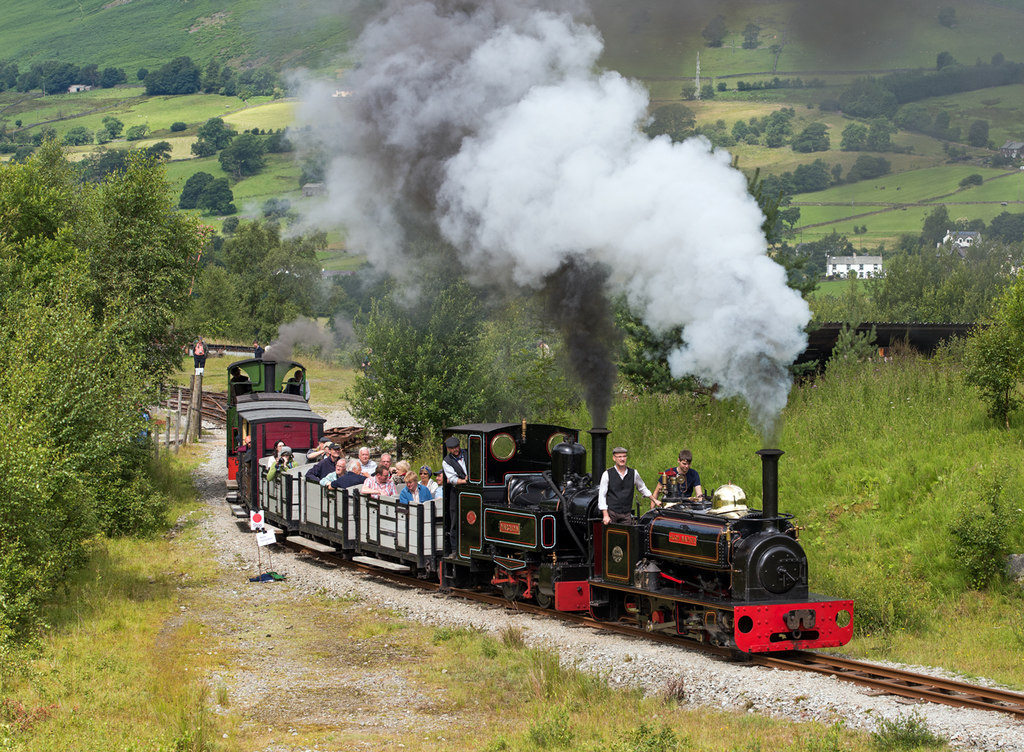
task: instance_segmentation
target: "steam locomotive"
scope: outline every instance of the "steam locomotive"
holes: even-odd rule
[[[597,508],[599,479],[605,465],[608,429],[591,428],[591,472],[586,472],[587,453],[575,428],[535,423],[476,423],[446,428],[444,438],[457,437],[466,454],[467,483],[445,487],[443,498],[407,506],[395,497],[364,495],[359,487],[333,490],[305,480],[305,465],[268,481],[266,459],[278,439],[285,440],[297,455],[315,445],[325,423],[299,395],[281,393],[283,373],[293,369],[304,374],[301,364],[251,360],[230,364],[250,374],[251,392],[229,395],[228,450],[229,500],[247,510],[261,509],[272,526],[296,543],[391,569],[402,569],[449,587],[494,588],[511,600],[528,600],[559,611],[588,612],[597,619],[630,622],[653,632],[681,636],[748,653],[841,646],[852,638],[854,602],[809,593],[807,560],[790,515],[778,512],[778,467],[781,450],[762,449],[763,508],[748,508],[743,490],[731,484],[720,487],[711,499],[685,499],[670,482],[661,507],[638,516],[634,524],[604,524]],[[232,449],[249,436],[248,451],[240,455]]]

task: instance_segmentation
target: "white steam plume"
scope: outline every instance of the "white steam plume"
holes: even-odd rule
[[[681,325],[684,339],[668,358],[675,377],[691,374],[719,385],[721,395],[744,397],[758,426],[768,431],[786,402],[790,383],[786,367],[804,348],[809,309],[797,293],[786,286],[784,270],[767,257],[760,209],[748,193],[744,176],[729,166],[729,157],[700,138],[673,145],[665,136],[650,140],[639,130],[647,116],[647,91],[614,72],[595,72],[602,44],[596,29],[574,20],[566,3],[487,1],[472,3],[396,2],[364,30],[357,47],[361,65],[344,82],[352,96],[336,99],[334,157],[328,179],[333,217],[347,227],[351,243],[385,265],[400,262],[406,227],[432,225],[459,251],[464,273],[478,281],[544,288],[578,260],[607,271],[605,287],[592,294],[624,293],[633,311],[659,334]]]

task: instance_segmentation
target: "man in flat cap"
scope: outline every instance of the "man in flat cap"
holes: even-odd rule
[[[598,508],[602,513],[605,526],[611,522],[623,524],[632,524],[633,520],[632,514],[634,490],[639,490],[642,495],[650,499],[652,495],[637,471],[627,466],[628,451],[622,447],[617,447],[612,450],[614,465],[602,474],[599,487]]]
[[[311,468],[307,472],[305,477],[307,481],[317,483],[336,469],[336,464],[341,454],[341,449],[340,445],[329,441],[325,446],[326,452],[320,460]]]
[[[445,475],[446,483],[453,486],[468,483],[468,474],[465,456],[461,454],[460,442],[456,436],[449,436],[444,443],[447,453],[443,463],[443,468]]]

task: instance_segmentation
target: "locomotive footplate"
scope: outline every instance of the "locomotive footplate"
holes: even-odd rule
[[[852,638],[854,601],[829,598],[812,594],[807,600],[767,602],[735,601],[709,596],[668,594],[591,579],[591,613],[597,619],[616,619],[630,615],[649,630],[667,632],[729,646],[745,652],[759,652],[834,647],[846,644]]]

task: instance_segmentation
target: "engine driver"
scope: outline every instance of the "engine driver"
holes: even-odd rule
[[[675,478],[676,495],[683,498],[702,497],[703,493],[700,477],[696,470],[692,468],[692,454],[690,450],[684,449],[679,452],[677,467],[667,469],[658,477],[663,478]],[[668,482],[664,486],[660,478],[651,500],[651,509],[655,506],[662,506],[663,502],[659,500],[659,496],[662,491],[667,490]]]
[[[636,470],[627,466],[628,451],[622,447],[617,447],[612,450],[614,465],[602,474],[599,487],[598,508],[602,513],[605,526],[610,523],[633,524],[633,502],[634,490],[639,490],[642,495],[652,499],[652,494]]]

